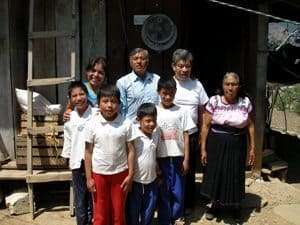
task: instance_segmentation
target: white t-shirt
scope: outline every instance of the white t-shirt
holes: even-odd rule
[[[120,114],[112,121],[107,121],[100,113],[93,117],[86,125],[85,138],[86,142],[94,144],[92,158],[92,169],[93,173],[110,175],[115,174],[122,172],[128,168],[127,158],[126,143],[134,139],[132,131],[132,125],[131,121]]]
[[[70,169],[76,169],[80,168],[81,164],[81,160],[84,159],[85,150],[85,146],[84,131],[86,123],[98,112],[98,108],[93,108],[89,105],[88,107],[81,117],[80,117],[76,108],[71,112],[70,116],[70,120],[65,123],[64,126],[64,144],[61,156],[65,158],[70,158],[69,165]]]
[[[161,140],[158,145],[158,157],[167,157],[180,156],[184,156],[184,140],[183,135],[184,131],[188,131],[196,126],[191,118],[184,108],[175,105],[169,109],[165,109],[157,105],[157,123],[162,132],[161,136]]]
[[[134,176],[133,180],[136,182],[142,183],[144,184],[148,184],[152,182],[156,179],[156,163],[157,147],[158,141],[160,137],[157,129],[154,130],[151,139],[147,136],[140,130],[138,125],[135,125],[134,127],[136,139],[134,141],[136,153],[135,162],[134,172]]]
[[[196,79],[194,80],[193,81],[190,77],[188,80],[184,81],[178,81],[175,77],[176,84],[177,89],[174,101],[175,104],[180,106],[184,108],[189,113],[195,124],[198,124],[198,110],[199,106],[205,105],[208,101],[209,99],[205,90],[203,86],[200,81]],[[194,133],[198,131],[197,127],[189,131],[190,134]]]

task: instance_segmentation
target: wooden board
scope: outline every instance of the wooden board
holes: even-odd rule
[[[32,145],[34,147],[38,146],[41,147],[51,147],[55,145],[54,141],[57,141],[56,142],[56,146],[58,147],[62,147],[63,145],[63,138],[61,137],[55,137],[55,140],[52,138],[45,137],[39,136],[33,136],[32,141],[33,142]],[[26,136],[17,136],[16,139],[16,147],[27,147],[27,140]]]
[[[54,122],[54,121],[58,122],[59,120],[59,115],[34,115],[32,119],[34,121],[40,121],[47,122],[51,121]],[[26,113],[22,113],[21,116],[21,121],[27,121],[27,115]]]
[[[48,147],[50,148],[38,148],[33,147],[32,150],[32,156],[45,157],[53,157],[60,156],[62,152],[62,148]],[[20,156],[26,156],[27,154],[27,148],[25,147],[20,147],[16,149],[16,157],[18,158]]]
[[[33,136],[32,141],[32,154],[33,168],[36,169],[62,168],[68,168],[68,163],[66,159],[60,157],[63,147],[63,138],[55,136],[51,138],[46,136]],[[22,169],[26,169],[27,161],[27,140],[26,136],[16,136],[16,164],[17,168]],[[55,144],[56,141],[56,146]]]
[[[68,164],[66,159],[61,157],[34,157],[33,155],[32,159],[32,163],[33,169],[41,169],[60,168],[68,168]],[[26,169],[27,167],[27,157],[25,156],[20,156],[16,158],[17,169]]]

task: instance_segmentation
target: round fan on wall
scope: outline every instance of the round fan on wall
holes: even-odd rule
[[[162,51],[168,49],[173,45],[176,40],[177,36],[177,29],[175,25],[171,19],[167,16],[163,14],[156,14],[148,17],[145,21],[143,25],[141,35],[144,42],[148,47],[156,51]]]

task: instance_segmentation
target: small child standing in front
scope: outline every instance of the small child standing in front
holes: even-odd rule
[[[98,97],[98,102],[100,110],[99,114],[95,116],[87,123],[85,133],[86,148],[85,155],[85,166],[87,181],[87,186],[89,190],[93,195],[94,211],[94,221],[93,225],[125,225],[125,202],[127,194],[131,187],[133,177],[135,152],[134,145],[134,137],[132,131],[132,125],[131,121],[123,116],[119,113],[120,95],[119,89],[113,85],[106,85],[101,88]]]
[[[82,225],[91,224],[92,218],[93,217],[92,200],[91,195],[87,188],[86,183],[86,179],[84,165],[85,142],[84,135],[84,128],[88,120],[90,120],[93,115],[97,113],[97,109],[88,104],[88,91],[85,85],[80,81],[74,81],[69,85],[68,90],[68,94],[70,102],[74,105],[74,110],[70,114],[70,120],[64,124],[64,143],[63,150],[61,156],[65,158],[69,158],[69,166],[72,171],[72,180],[74,189],[75,205],[75,213],[76,217],[77,225]]]
[[[157,122],[158,126],[161,130],[162,134],[158,146],[158,162],[160,170],[161,170],[162,182],[159,188],[158,203],[158,220],[160,225],[169,225],[173,224],[177,225],[181,225],[185,224],[182,216],[183,214],[184,200],[185,176],[188,172],[189,158],[189,136],[188,131],[196,126],[191,118],[184,109],[174,104],[173,102],[176,92],[176,81],[172,78],[160,78],[158,85],[158,91],[161,101],[157,107],[157,114],[158,112]]]
[[[134,175],[132,189],[128,194],[126,202],[126,219],[127,225],[148,225],[152,224],[153,217],[156,204],[157,195],[158,191],[156,169],[157,163],[156,158],[157,144],[160,137],[156,128],[157,111],[154,103],[144,103],[138,108],[137,115],[137,123],[134,127],[136,139],[134,141],[136,153]]]

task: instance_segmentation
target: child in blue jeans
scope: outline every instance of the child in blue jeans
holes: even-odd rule
[[[157,163],[156,158],[157,144],[160,137],[156,128],[157,111],[156,106],[152,103],[144,103],[138,108],[137,115],[137,123],[134,128],[136,138],[134,142],[136,153],[134,175],[132,189],[128,194],[126,202],[126,219],[127,225],[148,225],[152,224],[153,217],[158,191],[156,169]]]
[[[157,108],[158,117],[157,118],[157,123],[162,133],[158,146],[158,162],[160,170],[161,170],[162,182],[159,188],[158,203],[158,219],[160,225],[183,225],[184,221],[182,217],[184,204],[185,176],[187,174],[189,167],[189,136],[188,131],[196,126],[192,119],[184,109],[178,106],[173,103],[176,92],[176,81],[172,78],[160,78],[158,85],[158,91],[161,101]]]

